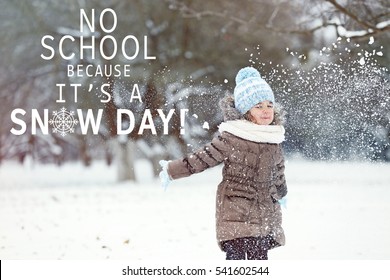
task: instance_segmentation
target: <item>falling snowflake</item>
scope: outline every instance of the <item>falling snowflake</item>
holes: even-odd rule
[[[67,111],[64,107],[59,111],[53,111],[53,118],[49,120],[50,125],[54,126],[53,127],[53,133],[58,133],[62,136],[64,137],[65,136],[69,133],[74,133],[74,126],[78,124],[78,119],[77,121],[74,117],[74,112],[72,111]]]

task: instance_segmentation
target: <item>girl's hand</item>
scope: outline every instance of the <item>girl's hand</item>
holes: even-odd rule
[[[284,197],[283,198],[278,200],[278,202],[283,208],[287,209],[287,199],[288,198]]]
[[[168,173],[168,169],[167,171],[169,161],[161,160],[160,159],[159,163],[162,168],[162,170],[159,174],[160,179],[162,184],[162,188],[163,186],[164,190],[166,190],[171,180],[170,175]]]

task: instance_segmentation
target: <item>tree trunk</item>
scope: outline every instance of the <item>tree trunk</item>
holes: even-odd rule
[[[119,182],[128,181],[136,181],[135,168],[135,161],[134,157],[136,145],[135,141],[134,143],[131,139],[126,139],[126,141],[122,141],[124,140],[119,138],[115,138],[111,141],[113,141],[113,149],[115,156],[117,167],[117,176]]]
[[[86,137],[81,136],[79,139],[80,143],[79,147],[80,155],[83,165],[88,167],[91,165],[92,159],[90,153],[89,155],[88,145],[87,141],[88,141]]]

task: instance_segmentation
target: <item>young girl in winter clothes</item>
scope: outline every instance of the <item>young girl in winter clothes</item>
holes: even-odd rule
[[[236,77],[236,86],[234,90],[234,96],[228,96],[223,99],[220,104],[223,111],[225,120],[219,127],[219,135],[201,149],[181,159],[161,163],[163,170],[160,174],[163,184],[167,184],[170,180],[189,176],[203,171],[208,168],[224,163],[222,182],[218,185],[216,204],[216,223],[217,239],[220,247],[226,254],[226,259],[233,260],[261,260],[268,259],[268,250],[285,244],[285,236],[281,226],[282,220],[280,201],[288,193],[284,173],[284,160],[280,143],[284,140],[284,129],[281,123],[281,115],[275,107],[274,95],[272,89],[260,76],[259,72],[250,66],[240,70]]]

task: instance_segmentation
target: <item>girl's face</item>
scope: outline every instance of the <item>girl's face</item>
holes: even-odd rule
[[[249,111],[249,119],[254,123],[260,125],[267,125],[271,124],[274,118],[274,106],[272,102],[268,101],[264,101],[260,103],[259,103],[251,108]]]

